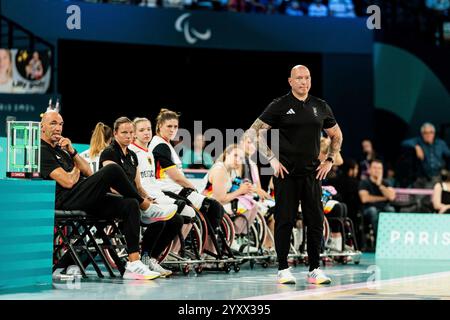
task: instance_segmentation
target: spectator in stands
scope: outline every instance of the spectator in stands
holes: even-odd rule
[[[352,18],[356,17],[352,0],[329,0],[328,6],[329,10],[331,16],[341,18]]]
[[[323,17],[328,16],[328,8],[324,3],[323,5],[322,0],[314,0],[314,2],[309,5],[308,10],[308,16],[315,17]]]
[[[441,177],[442,181],[435,184],[433,191],[432,200],[434,209],[440,214],[445,213],[450,213],[450,172],[445,169],[441,171]]]
[[[385,178],[388,182],[390,186],[395,187],[397,186],[396,175],[396,173],[392,164],[388,163],[386,167],[387,169],[386,178]]]
[[[119,165],[111,164],[93,174],[89,164],[82,158],[78,154],[72,145],[71,140],[62,136],[63,118],[58,112],[51,110],[44,114],[41,121],[41,175],[44,180],[56,180],[55,208],[59,210],[82,210],[99,217],[115,217],[123,219],[123,228],[128,250],[128,260],[123,279],[149,280],[159,277],[159,273],[152,272],[140,260],[139,236],[140,232],[140,208],[144,212],[148,212],[154,209],[152,201],[141,197],[133,186],[128,180],[124,171]],[[124,198],[106,196],[112,187],[120,193]]]
[[[4,49],[0,49],[0,93],[13,93],[14,91],[12,73],[12,59],[10,50]]]
[[[363,180],[368,179],[369,175],[368,171],[370,164],[370,162],[374,159],[378,159],[382,160],[382,159],[377,153],[374,149],[373,146],[372,141],[368,139],[364,139],[361,143],[362,149],[362,157],[359,164],[360,170],[360,178]]]
[[[360,210],[361,204],[358,192],[359,190],[359,181],[358,177],[359,169],[358,163],[353,159],[346,159],[341,167],[341,174],[334,179],[332,179],[328,182],[335,187],[338,192],[337,196],[335,198],[343,202],[347,205],[349,218],[355,222],[356,221],[357,212]]]
[[[369,179],[361,181],[359,185],[359,196],[363,206],[363,215],[372,225],[374,231],[375,239],[376,239],[378,224],[378,217],[380,212],[395,212],[395,209],[388,203],[395,200],[396,194],[394,189],[390,186],[386,180],[383,180],[383,163],[377,159],[371,161],[369,168]]]
[[[287,15],[294,16],[302,16],[304,15],[304,11],[303,13],[300,3],[296,0],[292,0],[287,7],[285,12]]]
[[[440,179],[440,172],[445,166],[445,157],[450,157],[450,150],[445,141],[435,137],[436,131],[434,125],[427,122],[422,125],[420,130],[422,136],[409,139],[402,142],[402,146],[415,149],[415,154],[420,164],[420,171],[416,180],[413,186],[420,188],[432,188]]]
[[[266,5],[268,1],[266,0],[247,0],[247,12],[264,13],[267,11]]]
[[[196,169],[210,169],[214,162],[210,154],[204,151],[205,143],[204,135],[200,133],[195,135],[193,145],[193,149],[183,149],[182,164],[183,168]]]
[[[99,160],[101,152],[108,146],[109,146],[112,140],[113,136],[112,129],[108,126],[101,122],[98,122],[95,127],[90,140],[90,148],[80,154],[80,156],[86,160],[90,164],[93,174],[99,170]]]
[[[156,7],[161,6],[161,0],[142,0],[139,4],[139,6],[148,7]]]
[[[228,6],[227,4],[228,10],[228,11],[237,12],[246,12],[247,10],[247,1],[243,0],[228,0]]]
[[[443,40],[443,23],[448,16],[450,7],[450,0],[426,0],[425,2],[427,10],[429,28],[431,32],[433,37],[435,40],[437,45],[441,44]]]
[[[182,0],[162,0],[162,6],[166,8],[174,8],[183,9],[184,5],[184,1]]]
[[[162,276],[169,276],[172,272],[163,268],[158,264],[157,259],[165,249],[179,233],[183,225],[183,218],[177,213],[178,209],[177,205],[173,203],[159,203],[154,207],[159,209],[142,215],[141,220],[147,227],[142,237],[142,246],[143,256],[142,262],[147,265],[151,271],[156,272]],[[152,199],[147,192],[141,182],[141,175],[138,166],[139,161],[135,152],[128,148],[134,138],[134,125],[132,121],[125,117],[119,117],[114,124],[114,142],[103,150],[100,156],[100,168],[118,164],[122,167],[129,181],[136,189],[143,198]]]

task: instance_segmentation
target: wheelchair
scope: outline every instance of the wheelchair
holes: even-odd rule
[[[224,271],[228,274],[233,267],[235,272],[239,272],[240,268],[239,264],[240,260],[235,257],[230,247],[234,240],[235,232],[233,223],[228,215],[224,214],[220,223],[218,230],[214,230],[207,215],[199,211],[187,198],[172,192],[163,192],[167,195],[173,198],[185,201],[187,205],[191,206],[197,214],[193,219],[185,219],[184,232],[180,232],[178,236],[168,247],[158,259],[161,264],[174,271],[180,271],[187,276],[193,266],[196,273],[201,274],[204,270],[213,271]]]

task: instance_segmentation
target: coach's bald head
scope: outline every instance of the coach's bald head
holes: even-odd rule
[[[53,146],[61,139],[61,137],[63,126],[63,119],[61,115],[57,111],[53,110],[49,110],[44,113],[41,120],[41,139]]]
[[[291,69],[291,73],[288,81],[291,87],[293,93],[296,98],[301,100],[305,100],[311,87],[311,77],[309,69],[303,65],[296,65]]]

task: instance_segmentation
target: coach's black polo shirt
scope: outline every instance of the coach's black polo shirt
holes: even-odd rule
[[[310,95],[307,98],[304,102],[297,99],[291,92],[283,96],[272,101],[258,119],[268,124],[274,129],[279,129],[279,160],[286,168],[291,176],[301,176],[314,173],[319,163],[320,141],[322,129],[327,129],[336,125],[336,121],[330,107],[325,101]]]
[[[132,150],[128,149],[126,156],[123,152],[121,148],[117,142],[113,140],[112,144],[103,150],[100,156],[100,168],[104,167],[103,166],[103,162],[108,160],[116,163],[121,166],[124,170],[130,182],[135,186],[135,181],[138,164],[138,159],[136,154]]]
[[[43,140],[41,140],[41,164],[40,173],[42,178],[46,180],[51,180],[50,175],[54,170],[61,167],[64,171],[68,172],[72,171],[75,165],[73,160],[69,153],[64,149],[58,146],[53,147],[49,144]],[[55,198],[55,202],[57,209],[60,203],[64,201],[68,193],[71,189],[66,189],[56,182]],[[85,178],[81,176],[76,184],[74,185],[72,189],[81,182]]]

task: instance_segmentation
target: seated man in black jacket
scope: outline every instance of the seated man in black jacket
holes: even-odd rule
[[[123,219],[124,228],[123,230],[126,240],[129,254],[125,272],[122,278],[129,279],[149,280],[159,277],[159,273],[153,272],[140,261],[139,237],[140,233],[140,210],[148,211],[153,204],[150,200],[142,198],[128,180],[122,168],[118,164],[110,165],[93,174],[88,163],[74,149],[70,140],[62,136],[63,120],[62,116],[56,111],[51,110],[44,114],[41,121],[41,174],[43,179],[56,181],[56,193],[55,208],[61,210],[82,210],[101,217],[115,217]],[[107,193],[111,192],[111,188],[119,191],[123,198],[107,197]]]

